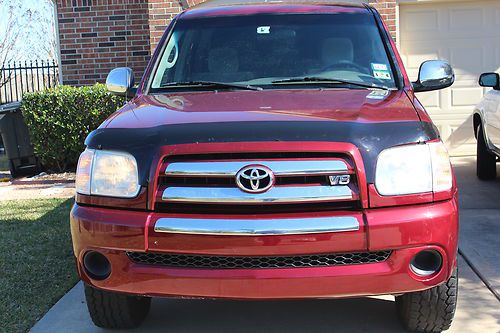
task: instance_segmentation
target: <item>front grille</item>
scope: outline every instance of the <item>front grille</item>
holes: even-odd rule
[[[386,251],[326,254],[303,255],[295,256],[263,256],[259,257],[237,256],[215,256],[174,254],[134,252],[127,252],[128,257],[135,263],[141,264],[180,268],[232,269],[255,269],[278,268],[296,268],[319,267],[349,265],[375,263],[382,262],[388,259],[392,251]]]
[[[233,213],[259,213],[296,210],[304,211],[342,209],[359,209],[359,190],[353,162],[348,156],[337,154],[277,154],[223,154],[180,156],[170,156],[163,161],[157,181],[157,191],[155,195],[155,210],[162,212],[191,212],[190,207],[205,213],[229,210]],[[243,182],[238,185],[238,171],[251,165],[262,166],[268,169],[274,176],[273,186],[260,193],[251,193],[241,188]],[[350,182],[346,184],[331,184],[330,176],[350,175]],[[255,205],[259,205],[259,209],[255,210]]]

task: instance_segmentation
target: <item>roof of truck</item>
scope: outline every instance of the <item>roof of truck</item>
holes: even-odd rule
[[[271,1],[263,0],[208,0],[197,5],[191,8],[197,8],[211,6],[221,6],[244,5],[261,5],[268,4],[277,5],[288,4],[311,5],[311,4],[318,5],[329,5],[340,6],[359,7],[363,7],[367,1],[359,0],[346,1],[342,1],[316,0],[269,0]]]
[[[366,5],[364,1],[356,1],[346,2],[328,1],[286,0],[282,1],[242,0],[209,0],[185,11],[182,18],[192,18],[216,16],[226,16],[241,15],[260,14],[283,13],[325,13],[348,12],[362,12],[367,10]]]

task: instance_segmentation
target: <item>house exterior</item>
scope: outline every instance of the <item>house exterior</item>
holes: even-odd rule
[[[453,155],[469,154],[475,152],[475,141],[472,134],[471,119],[473,107],[486,91],[477,84],[479,73],[500,70],[500,0],[371,0],[366,1],[378,9],[398,46],[411,78],[416,78],[421,61],[432,59],[447,59],[455,69],[456,81],[452,87],[444,90],[418,94],[421,100],[431,115]],[[177,13],[202,1],[194,0],[56,0],[57,6],[62,74],[64,83],[78,85],[104,81],[107,74],[113,67],[126,66],[133,68],[137,76],[141,75],[151,54],[158,42],[166,26]]]
[[[136,74],[140,75],[144,69],[151,54],[158,43],[166,27],[175,15],[184,10],[205,0],[56,0],[57,10],[59,41],[63,80],[64,84],[79,85],[91,84],[104,81],[108,72],[113,68],[121,66],[127,66],[132,68]],[[394,37],[396,36],[396,0],[372,0],[371,4],[378,8]]]

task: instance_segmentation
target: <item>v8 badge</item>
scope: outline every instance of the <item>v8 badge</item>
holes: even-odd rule
[[[333,176],[329,176],[329,181],[331,186],[342,185],[348,185],[350,182],[350,175],[337,175]]]

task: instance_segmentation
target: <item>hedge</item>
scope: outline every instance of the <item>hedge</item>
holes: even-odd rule
[[[96,128],[111,114],[124,104],[124,98],[111,95],[101,83],[93,86],[75,87],[62,85],[43,91],[24,94],[21,107],[22,113],[30,132],[30,136],[35,152],[45,169],[58,172],[75,170],[79,155],[84,150],[84,141],[87,135]]]

